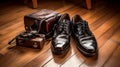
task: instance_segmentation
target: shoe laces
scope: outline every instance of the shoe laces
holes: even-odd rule
[[[77,23],[77,30],[79,35],[90,36],[91,34],[90,30],[89,29],[88,25],[86,21],[82,21],[81,23],[81,21]]]
[[[59,33],[60,35],[60,33],[69,34],[69,23],[71,23],[67,20],[63,20],[63,21],[59,23],[61,25],[58,25],[58,29],[57,29]]]

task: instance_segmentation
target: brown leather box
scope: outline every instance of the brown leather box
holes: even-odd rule
[[[18,36],[16,39],[16,45],[19,46],[28,47],[42,49],[43,47],[45,42],[45,38],[44,34],[39,34],[39,38],[38,36],[36,37],[31,37],[33,38],[29,37],[25,37],[27,36],[23,37],[25,34],[21,36]]]
[[[46,35],[46,38],[48,38],[52,36],[52,30],[54,26],[55,23],[57,23],[60,16],[60,14],[59,13],[52,10],[43,9],[43,10],[29,14],[25,16],[24,15],[24,20],[25,30],[28,31],[35,30],[40,31],[38,32]]]

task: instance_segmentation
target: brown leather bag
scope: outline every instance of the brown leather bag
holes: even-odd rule
[[[57,23],[59,18],[60,18],[60,14],[59,13],[52,10],[43,9],[43,10],[29,14],[25,16],[24,17],[24,21],[25,29],[28,33],[28,31],[36,30],[40,33],[45,34],[46,39],[50,38],[53,34],[53,30],[52,32],[54,25],[55,24]]]

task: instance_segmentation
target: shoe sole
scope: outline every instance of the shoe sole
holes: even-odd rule
[[[54,49],[53,45],[51,45],[51,50],[53,54],[58,55],[63,55],[63,56],[67,54],[70,48],[70,46],[69,46],[64,50],[59,51],[59,52]]]

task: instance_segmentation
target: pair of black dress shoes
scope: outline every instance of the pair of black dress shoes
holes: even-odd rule
[[[75,40],[77,44],[77,47],[80,52],[86,56],[93,56],[97,54],[97,44],[96,40],[94,36],[90,30],[87,22],[80,17],[79,15],[75,15],[72,19],[72,21],[70,21],[70,17],[69,14],[66,13],[62,15],[59,20],[57,25],[55,26],[54,31],[54,36],[53,34],[51,49],[54,54],[59,54],[57,55],[65,54],[69,51],[70,45],[70,36],[72,35]]]

